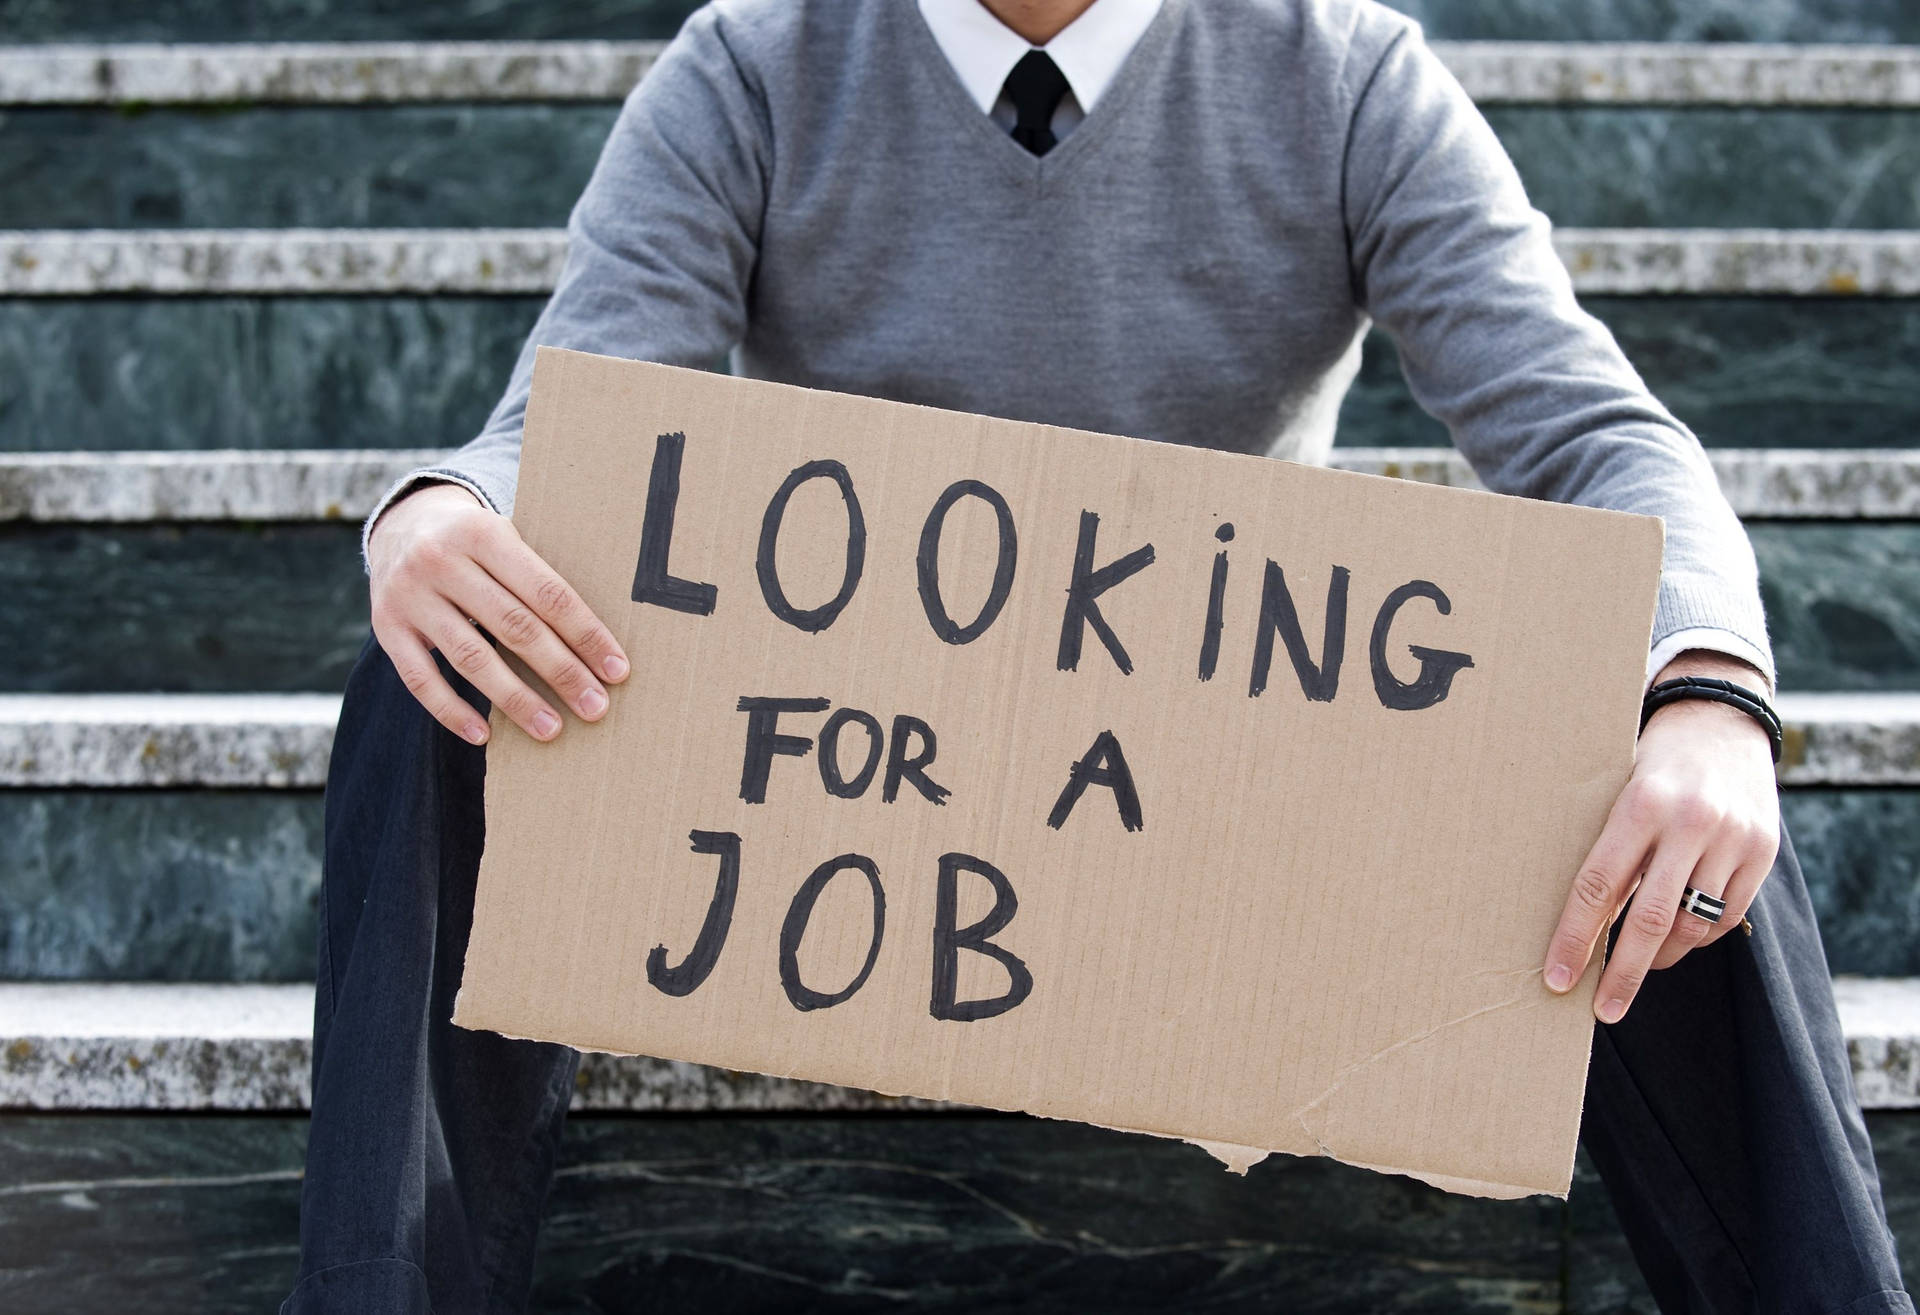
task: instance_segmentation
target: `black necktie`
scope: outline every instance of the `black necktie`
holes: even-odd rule
[[[1051,58],[1042,50],[1032,49],[1018,61],[1006,79],[1003,91],[1016,109],[1017,121],[1012,130],[1013,139],[1037,156],[1044,156],[1057,142],[1051,126],[1052,118],[1069,88],[1067,81]]]

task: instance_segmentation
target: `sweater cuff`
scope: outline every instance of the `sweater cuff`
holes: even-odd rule
[[[1744,662],[1764,674],[1768,671],[1768,656],[1734,632],[1715,628],[1697,627],[1675,632],[1656,644],[1649,653],[1645,682],[1649,688],[1660,672],[1677,657],[1686,652],[1705,651],[1716,653]],[[1772,695],[1772,682],[1769,677],[1765,694]]]
[[[1654,656],[1666,655],[1663,661],[1688,648],[1707,648],[1733,656],[1752,665],[1764,676],[1770,693],[1776,685],[1776,672],[1758,592],[1754,588],[1732,589],[1724,577],[1670,572],[1662,579],[1655,615],[1649,661],[1651,675]],[[1675,640],[1681,641],[1677,650],[1670,645]]]
[[[424,483],[450,483],[458,485],[473,493],[486,507],[498,513],[502,503],[471,477],[445,467],[428,467],[409,472],[389,487],[363,522],[361,544],[363,571],[370,575],[370,560],[368,556],[368,546],[375,523],[393,502]]]

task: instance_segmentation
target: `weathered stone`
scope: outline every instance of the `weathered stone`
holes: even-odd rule
[[[238,520],[282,521],[364,519],[386,488],[411,469],[445,460],[446,449],[425,450],[249,452],[241,451],[0,454],[0,520],[18,519],[48,522]],[[1898,493],[1897,476],[1882,472],[1868,495],[1875,506]],[[1864,458],[1875,471],[1901,460],[1896,456]],[[1920,501],[1920,459],[1912,461],[1916,501]],[[1846,482],[1843,476],[1831,475],[1821,484]]]
[[[412,42],[369,43],[80,45],[0,48],[0,104],[33,105],[301,104],[382,104],[429,101],[620,100],[657,59],[662,42],[503,42],[483,44]],[[1790,88],[1809,84],[1809,73],[1775,72]],[[1867,71],[1863,81],[1897,87],[1885,72]]]
[[[565,237],[561,229],[478,229],[29,231],[0,233],[0,296],[432,293],[530,293],[550,291],[565,257]],[[1745,230],[1563,228],[1555,232],[1555,245],[1581,293],[1616,295],[1920,296],[1920,233]]]
[[[619,100],[657,58],[660,42],[498,42],[483,45],[424,42],[353,43],[85,45],[0,48],[0,105],[100,105],[378,103],[434,101]],[[1664,43],[1594,45],[1547,42],[1435,42],[1436,52],[1478,101],[1505,104],[1579,103],[1906,106],[1920,105],[1920,59],[1910,50],[1866,47],[1851,49]]]
[[[1864,1108],[1889,1109],[1920,1107],[1920,1031],[1913,1025],[1920,1020],[1920,980],[1840,977],[1834,980],[1835,998],[1846,1024],[1848,1049],[1853,1063],[1855,1093]]]
[[[261,41],[590,38],[629,39],[670,37],[697,0],[580,0],[560,6],[538,0],[419,0],[399,9],[387,0],[185,0],[159,8],[143,0],[9,0],[8,38],[18,41]],[[1474,40],[1920,43],[1920,15],[1901,0],[1619,0],[1603,5],[1568,5],[1558,0],[1393,0],[1393,6],[1422,21],[1430,38]]]
[[[0,786],[164,787],[182,785],[252,788],[322,787],[339,709],[339,697],[325,694],[173,695],[93,694],[65,695],[0,695]]]
[[[551,291],[565,256],[565,234],[558,229],[362,230],[282,229],[243,230],[0,232],[0,296],[289,294],[432,293],[530,293]]]
[[[1461,43],[1435,42],[1436,52],[1480,104],[1569,104],[1822,106],[1912,106],[1920,103],[1920,56],[1910,49],[1881,46],[1847,48],[1660,41],[1606,44],[1504,39]]]
[[[1786,693],[1779,698],[1778,707],[1786,727],[1778,774],[1783,785],[1920,785],[1920,694]]]
[[[0,983],[0,1108],[182,1110],[300,1110],[307,1106],[314,988],[308,984]],[[866,1091],[642,1057],[584,1055],[573,1101],[575,1109],[662,1112],[802,1110],[863,1111],[944,1108],[934,1102],[894,1098]]]
[[[306,1107],[313,989],[301,984],[0,983],[0,1108],[294,1110]],[[956,1108],[844,1088],[641,1057],[595,1055],[583,1061],[573,1107],[604,1111],[892,1110]],[[1876,1109],[1920,1106],[1920,985],[1909,979],[1891,983],[1855,980],[1836,995],[1853,1050],[1859,1096]]]

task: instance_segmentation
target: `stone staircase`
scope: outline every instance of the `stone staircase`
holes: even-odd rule
[[[367,632],[356,523],[389,481],[479,426],[559,265],[562,222],[623,96],[689,7],[685,0],[421,0],[213,0],[173,12],[121,0],[48,0],[0,20],[0,73],[0,776],[0,1233],[0,1307],[12,1310],[261,1310],[293,1276],[325,763],[345,673]],[[1666,21],[1663,6],[1505,5],[1499,28],[1468,0],[1403,0],[1492,119],[1557,233],[1577,285],[1659,394],[1700,434],[1759,551],[1791,728],[1782,796],[1825,930],[1856,1074],[1910,1268],[1919,1275],[1920,992],[1920,292],[1920,12],[1862,18],[1837,0],[1705,1]],[[1273,1162],[1234,1180],[1190,1147],[685,1065],[597,1056],[584,1063],[535,1290],[539,1310],[632,1310],[660,1301],[714,1309],[1650,1311],[1585,1164],[1572,1201],[1476,1202],[1325,1162]],[[1388,343],[1375,341],[1343,414],[1340,465],[1405,478],[1470,485],[1473,476],[1407,394]]]

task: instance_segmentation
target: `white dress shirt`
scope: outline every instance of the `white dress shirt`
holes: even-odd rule
[[[997,19],[980,0],[917,0],[922,16],[966,91],[981,110],[1010,132],[1018,116],[1002,87],[1017,62],[1032,49],[1044,49],[1059,69],[1070,87],[1050,123],[1056,138],[1062,140],[1089,114],[1161,7],[1162,0],[1097,0],[1044,46],[1036,47]],[[1763,671],[1766,665],[1760,654],[1739,636],[1715,628],[1678,631],[1650,650],[1646,675],[1648,682],[1683,651],[1703,649],[1731,656]]]
[[[1002,23],[978,0],[917,0],[924,20],[973,101],[1009,132],[1018,118],[1010,100],[1003,95],[1003,85],[1016,63],[1032,49],[1043,49],[1068,82],[1069,92],[1056,111],[1051,124],[1055,137],[1062,140],[1090,113],[1160,9],[1163,0],[1098,0],[1042,47],[1036,47]]]

